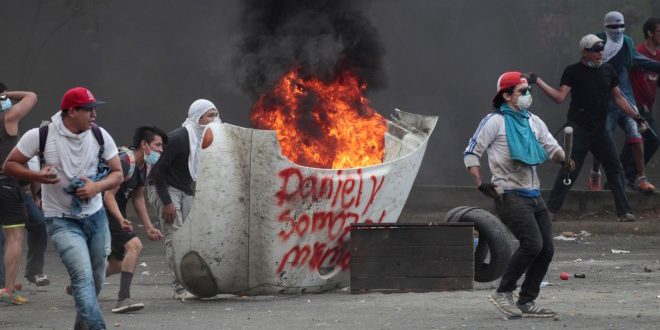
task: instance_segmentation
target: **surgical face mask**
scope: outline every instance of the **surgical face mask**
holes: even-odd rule
[[[516,105],[519,109],[524,110],[522,109],[527,109],[531,106],[532,102],[532,98],[531,93],[527,93],[526,95],[522,95],[518,96]]]
[[[158,161],[160,157],[160,153],[156,151],[150,149],[150,153],[147,155],[145,155],[144,161],[148,164],[152,166],[156,164]]]
[[[12,106],[13,105],[11,100],[5,95],[2,95],[2,97],[0,97],[0,101],[1,107],[0,112],[3,112],[9,110]]]

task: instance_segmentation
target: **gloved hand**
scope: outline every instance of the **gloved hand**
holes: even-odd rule
[[[536,74],[532,72],[526,72],[528,73],[523,73],[521,74],[523,78],[526,78],[529,85],[537,84],[536,83],[538,78]]]
[[[498,193],[496,188],[497,186],[491,183],[481,183],[478,187],[479,191],[488,197],[495,198],[493,199],[499,198],[499,193]]]
[[[639,129],[640,134],[645,132],[649,127],[649,125],[645,118],[640,115],[637,115],[637,116],[633,118],[636,122],[638,126],[638,131]]]

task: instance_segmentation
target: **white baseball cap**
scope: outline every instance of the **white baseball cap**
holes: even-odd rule
[[[595,44],[600,43],[598,42],[603,43],[603,40],[593,34],[590,34],[586,35],[581,39],[579,44],[581,49],[588,49],[592,48]]]

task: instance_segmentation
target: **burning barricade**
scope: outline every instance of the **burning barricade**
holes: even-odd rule
[[[316,292],[348,284],[347,269],[351,256],[347,246],[350,225],[357,223],[396,223],[412,186],[437,118],[396,111],[389,121],[372,109],[364,94],[368,82],[373,87],[383,86],[385,79],[381,64],[384,51],[375,28],[361,11],[358,2],[349,0],[303,1],[260,0],[242,2],[241,28],[243,35],[235,65],[235,74],[241,89],[255,101],[250,117],[253,129],[223,124],[211,124],[205,130],[198,168],[195,200],[188,218],[173,238],[177,277],[190,291],[204,298],[221,293],[262,294],[291,291]]]
[[[391,119],[386,121],[387,131],[383,133],[384,149],[382,162],[368,166],[339,169],[323,169],[297,165],[282,155],[276,132],[244,128],[226,124],[212,124],[205,130],[203,148],[201,152],[195,199],[188,219],[175,235],[173,243],[176,262],[176,275],[191,292],[203,297],[209,297],[220,293],[263,294],[282,292],[318,292],[347,285],[349,277],[347,268],[351,256],[346,244],[349,237],[349,226],[354,223],[392,223],[397,221],[411,188],[422,160],[429,137],[437,121],[437,117],[416,115],[396,110]]]

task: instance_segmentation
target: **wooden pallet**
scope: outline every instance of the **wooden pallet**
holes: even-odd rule
[[[425,224],[359,224],[351,226],[351,237],[349,245],[351,251],[350,276],[351,293],[378,292],[417,292],[467,290],[473,289],[474,264],[473,257],[473,225],[469,223],[444,223],[431,225]]]

